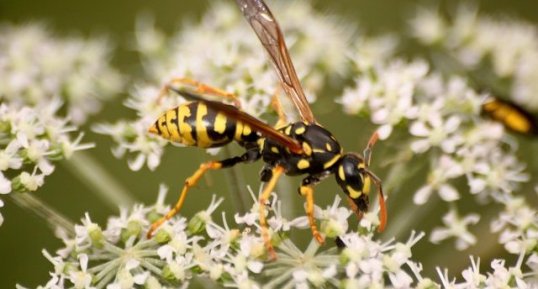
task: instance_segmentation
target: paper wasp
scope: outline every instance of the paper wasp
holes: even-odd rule
[[[334,174],[337,182],[349,199],[351,207],[359,217],[368,209],[370,185],[374,183],[379,193],[380,215],[380,232],[386,225],[386,211],[381,182],[368,168],[370,163],[372,147],[377,140],[377,133],[373,134],[362,156],[355,153],[344,153],[342,148],[333,135],[317,123],[307,101],[291,60],[281,31],[278,24],[267,6],[262,0],[236,0],[244,16],[257,35],[276,69],[283,90],[293,102],[301,117],[301,121],[287,124],[280,106],[276,105],[280,118],[278,126],[272,127],[244,112],[235,106],[207,99],[202,94],[207,93],[224,97],[231,97],[221,90],[190,80],[181,80],[197,87],[195,91],[187,89],[176,89],[170,85],[166,88],[174,91],[191,101],[163,113],[150,128],[149,132],[160,136],[171,141],[202,148],[219,147],[234,141],[247,150],[243,155],[219,161],[211,161],[201,164],[199,169],[186,180],[178,201],[173,209],[153,224],[147,235],[150,237],[159,226],[178,212],[182,206],[189,189],[195,185],[206,171],[219,169],[263,159],[265,165],[261,172],[261,179],[266,184],[259,198],[259,213],[261,232],[270,255],[275,256],[270,240],[265,213],[265,206],[281,174],[292,175],[306,175],[299,188],[299,192],[306,200],[306,211],[313,236],[320,243],[324,242],[314,219],[314,186],[327,177]]]
[[[530,113],[520,106],[512,102],[495,97],[488,97],[481,106],[482,113],[486,115],[492,119],[501,123],[507,128],[512,131],[524,135],[531,135],[538,136],[538,119]]]

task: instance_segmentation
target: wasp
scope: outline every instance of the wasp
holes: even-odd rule
[[[502,123],[507,128],[512,131],[523,135],[534,136],[538,136],[538,119],[529,112],[520,106],[512,102],[495,97],[488,97],[482,104],[481,108],[483,114],[498,122]]]
[[[220,147],[234,141],[245,149],[245,154],[222,160],[205,162],[186,180],[177,203],[165,216],[153,223],[147,235],[148,239],[161,224],[176,214],[181,209],[189,189],[193,187],[207,171],[232,167],[240,163],[249,163],[262,159],[265,164],[260,174],[261,180],[265,185],[259,197],[259,214],[261,233],[267,249],[272,257],[276,256],[270,240],[265,213],[265,206],[282,173],[291,176],[306,175],[299,186],[298,193],[306,199],[305,209],[313,237],[321,244],[325,241],[317,227],[314,217],[314,187],[329,175],[334,175],[337,183],[348,197],[351,208],[360,217],[368,208],[371,182],[375,185],[379,194],[380,216],[379,232],[385,228],[387,215],[381,180],[369,170],[372,148],[378,138],[377,132],[373,134],[362,155],[355,153],[344,153],[343,149],[332,133],[318,124],[310,108],[288,52],[283,35],[275,18],[263,0],[236,0],[244,16],[260,40],[277,72],[281,86],[285,93],[292,101],[300,116],[300,121],[287,123],[281,106],[275,105],[280,119],[275,128],[246,113],[236,106],[208,99],[201,94],[206,93],[226,97],[231,96],[219,89],[187,79],[181,80],[197,86],[196,90],[175,88],[170,85],[165,88],[174,91],[191,101],[163,113],[149,129],[150,133],[158,135],[170,141],[202,148]]]

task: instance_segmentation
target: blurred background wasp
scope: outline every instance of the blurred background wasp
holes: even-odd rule
[[[513,102],[496,97],[487,97],[481,106],[482,114],[490,118],[503,124],[508,129],[518,134],[530,136],[538,136],[538,118],[520,106]]]
[[[156,134],[170,141],[202,148],[220,147],[234,141],[247,150],[243,155],[217,161],[209,161],[200,165],[199,169],[186,180],[178,201],[172,210],[153,224],[147,234],[148,239],[161,224],[179,212],[190,188],[194,186],[207,171],[231,167],[239,163],[253,162],[261,158],[266,163],[260,174],[262,181],[267,183],[259,197],[259,213],[261,232],[267,249],[272,258],[276,256],[271,244],[265,216],[265,206],[281,174],[292,175],[306,175],[299,188],[299,194],[306,199],[306,212],[313,237],[320,243],[324,243],[324,239],[318,230],[314,217],[314,186],[327,177],[334,174],[337,182],[347,196],[354,212],[360,217],[368,209],[370,185],[373,181],[379,194],[380,216],[379,232],[384,229],[386,222],[386,211],[382,188],[381,180],[368,169],[371,158],[371,150],[378,138],[377,133],[373,133],[362,155],[354,153],[344,153],[342,147],[331,133],[317,123],[307,101],[291,60],[279,25],[266,5],[262,0],[236,0],[244,16],[257,35],[276,69],[283,90],[293,102],[301,117],[301,121],[288,123],[277,97],[273,98],[273,106],[280,117],[274,128],[242,111],[234,95],[188,78],[176,78],[161,90],[161,96],[171,89],[191,101],[163,113],[149,129],[150,133]],[[235,106],[208,99],[206,94],[235,101]],[[177,88],[173,87],[176,83],[187,84],[195,89]]]

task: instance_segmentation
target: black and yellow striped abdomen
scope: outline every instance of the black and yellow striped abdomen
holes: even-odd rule
[[[255,142],[259,139],[259,135],[247,125],[239,121],[228,118],[225,114],[213,110],[201,102],[190,102],[164,112],[149,129],[149,132],[156,134],[172,142],[179,143],[189,146],[194,146],[204,148],[218,147],[229,143],[234,140],[241,144]]]

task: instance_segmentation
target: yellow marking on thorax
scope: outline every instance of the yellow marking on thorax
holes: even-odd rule
[[[176,111],[178,110],[174,109],[171,109],[166,112],[166,125],[168,129],[168,131],[170,135],[170,140],[177,142],[181,141],[180,140],[179,129],[176,124],[177,115]]]
[[[340,153],[339,155],[338,153],[337,155],[335,155],[332,159],[325,163],[323,167],[325,168],[323,169],[326,169],[330,167],[336,163],[341,157]]]
[[[287,127],[284,132],[286,135],[290,135],[291,133],[291,125]]]
[[[345,176],[344,169],[342,165],[340,165],[338,169],[338,175],[341,180],[345,180]]]
[[[214,124],[214,131],[220,134],[222,134],[225,132],[226,128],[227,118],[224,114],[220,113],[217,113]]]
[[[207,126],[203,119],[203,117],[207,115],[207,106],[203,103],[199,102],[201,103],[198,103],[198,107],[196,115],[196,124],[197,142],[197,146],[203,148],[208,147],[213,143],[211,139],[209,137],[207,131]]]
[[[309,161],[302,159],[298,161],[297,166],[300,169],[305,169],[309,167],[310,167],[310,165]]]
[[[362,192],[361,191],[357,191],[352,188],[352,187],[348,185],[347,187],[346,185],[346,189],[348,190],[349,195],[352,199],[356,199],[360,197],[362,194]]]
[[[278,148],[274,146],[271,147],[271,152],[275,153],[276,154],[280,153],[279,152]]]
[[[332,151],[332,145],[331,147],[330,143],[326,143],[326,147],[327,151]]]
[[[308,156],[310,156],[312,153],[312,149],[310,145],[306,142],[302,142],[302,144],[303,152]]]
[[[159,129],[161,133],[161,136],[166,139],[170,139],[170,135],[166,126],[166,114],[164,114],[159,117],[158,122]]]
[[[295,130],[295,134],[299,135],[304,133],[306,129],[304,126],[302,126],[300,127]]]

